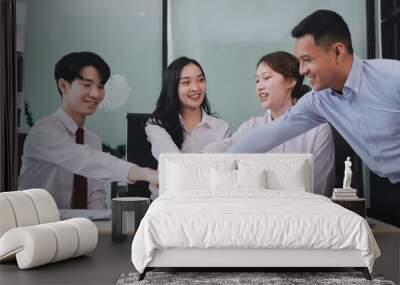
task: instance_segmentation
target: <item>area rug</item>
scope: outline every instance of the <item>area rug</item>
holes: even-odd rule
[[[382,276],[372,275],[373,281],[366,280],[361,272],[154,272],[152,271],[147,273],[144,280],[138,281],[139,273],[130,273],[122,274],[116,284],[119,285],[136,285],[155,284],[159,285],[168,284],[176,285],[197,284],[213,284],[231,285],[236,284],[238,285],[249,284],[286,285],[299,284],[350,285],[357,284],[396,285],[392,281],[384,280]]]

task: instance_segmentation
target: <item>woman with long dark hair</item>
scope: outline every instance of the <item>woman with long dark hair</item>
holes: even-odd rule
[[[210,105],[207,99],[206,92],[206,80],[204,72],[200,65],[196,60],[185,57],[180,57],[172,62],[167,68],[165,72],[160,93],[155,110],[151,115],[145,129],[148,139],[152,146],[152,154],[158,160],[159,153],[166,152],[179,152],[188,153],[201,151],[206,145],[212,142],[220,140],[228,136],[230,132],[228,123],[221,119],[212,116]]]
[[[256,94],[262,108],[266,111],[264,116],[254,117],[243,123],[233,135],[218,142],[212,143],[204,148],[202,152],[224,152],[231,146],[251,130],[259,126],[270,123],[285,113],[306,93],[310,90],[309,86],[303,85],[304,76],[299,74],[299,62],[296,57],[289,53],[282,51],[278,51],[266,55],[261,58],[257,64],[257,69],[255,77],[256,85]],[[269,153],[312,153],[314,164],[314,193],[331,197],[334,184],[334,172],[335,159],[333,137],[331,127],[325,123],[298,136],[280,145],[269,151]]]

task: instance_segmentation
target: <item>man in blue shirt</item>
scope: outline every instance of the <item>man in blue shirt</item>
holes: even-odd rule
[[[332,11],[324,10],[318,10],[301,21],[292,31],[292,35],[295,39],[295,53],[300,62],[300,73],[308,77],[313,90],[308,93],[284,115],[271,124],[266,125],[254,130],[227,151],[231,153],[265,152],[274,147],[322,123],[327,122],[334,126],[373,172],[380,176],[389,178],[392,188],[400,189],[400,61],[392,60],[362,60],[353,53],[350,33],[347,25],[340,15]]]

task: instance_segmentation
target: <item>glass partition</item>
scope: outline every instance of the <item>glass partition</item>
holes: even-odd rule
[[[355,51],[360,57],[365,58],[367,54],[366,19],[366,4],[364,0],[349,1],[345,0],[300,0],[296,1],[288,0],[253,0],[249,1],[233,0],[221,0],[217,1],[209,0],[198,1],[194,0],[174,0],[169,2],[169,61],[183,55],[197,59],[202,64],[206,74],[208,86],[208,96],[213,110],[217,112],[230,123],[233,129],[252,116],[260,115],[262,111],[255,96],[255,78],[256,64],[263,55],[278,50],[293,52],[293,40],[290,34],[292,28],[302,19],[316,10],[321,9],[333,10],[339,13],[349,25]]]

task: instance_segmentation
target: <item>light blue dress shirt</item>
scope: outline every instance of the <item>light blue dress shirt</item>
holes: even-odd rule
[[[319,91],[312,90],[300,99],[298,103],[285,114],[272,123],[255,129],[228,150],[227,153],[264,153],[270,149],[322,123],[328,122],[339,132],[372,171],[380,176],[389,178],[392,183],[400,182],[400,61],[382,59],[362,60],[354,54],[352,67],[343,89],[343,95],[336,94],[332,89],[326,89]]]

